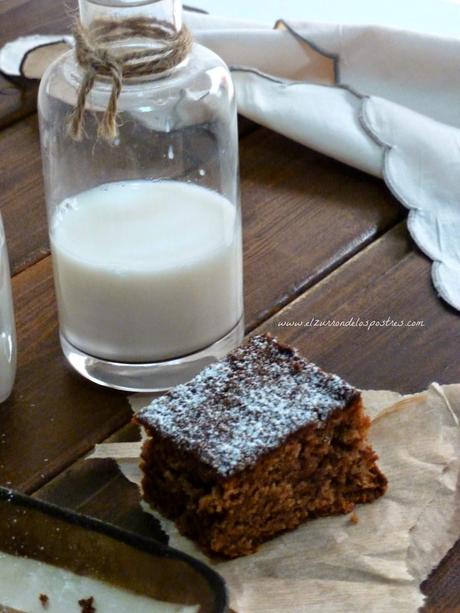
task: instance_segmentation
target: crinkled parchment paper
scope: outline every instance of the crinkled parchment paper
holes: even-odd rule
[[[442,386],[433,384],[425,393],[402,397],[392,392],[372,391],[363,393],[366,408],[373,421],[370,433],[371,442],[380,457],[379,464],[390,482],[387,494],[373,504],[357,506],[356,513],[359,521],[355,524],[346,516],[314,520],[263,545],[256,554],[230,561],[216,562],[209,559],[188,540],[180,536],[172,523],[160,518],[173,546],[206,561],[224,577],[229,587],[232,608],[239,613],[299,613],[364,611],[400,613],[417,611],[424,599],[418,585],[439,562],[460,534],[460,502],[456,487],[460,468],[460,385]],[[117,459],[121,469],[130,480],[138,484],[141,476],[137,467],[140,444],[99,445],[91,457],[111,457]],[[131,398],[134,411],[150,400],[143,395]]]

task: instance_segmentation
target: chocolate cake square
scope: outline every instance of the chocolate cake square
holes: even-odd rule
[[[351,512],[357,503],[372,502],[385,492],[387,481],[376,465],[377,457],[365,439],[371,421],[364,414],[360,393],[336,375],[327,374],[269,335],[251,337],[248,343],[232,352],[224,359],[206,368],[190,382],[174,388],[138,414],[136,421],[144,427],[148,436],[142,452],[143,488],[145,499],[165,516],[175,521],[181,533],[196,541],[207,553],[231,558],[252,553],[263,542],[312,518]]]

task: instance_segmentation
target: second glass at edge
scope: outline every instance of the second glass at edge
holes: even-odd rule
[[[224,355],[241,342],[243,331],[242,252],[238,176],[238,147],[235,100],[231,78],[226,66],[214,53],[196,44],[190,56],[167,76],[125,82],[119,101],[119,137],[112,145],[97,138],[97,127],[110,95],[110,81],[99,80],[93,90],[85,117],[86,138],[78,142],[71,139],[67,130],[68,115],[76,99],[81,73],[70,51],[48,69],[40,85],[39,114],[49,223],[60,324],[61,343],[68,361],[84,376],[103,385],[135,391],[162,390],[192,378],[202,367]]]

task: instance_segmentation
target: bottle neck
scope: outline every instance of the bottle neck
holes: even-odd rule
[[[180,30],[182,26],[182,4],[181,0],[79,0],[80,18],[82,24],[87,27],[90,23],[96,19],[123,19],[135,17],[144,17],[157,19],[173,24],[176,30]]]

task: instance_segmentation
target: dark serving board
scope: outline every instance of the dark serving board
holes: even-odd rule
[[[199,613],[225,613],[227,609],[227,594],[223,579],[204,564],[184,554],[158,542],[124,531],[109,524],[31,498],[5,488],[0,488],[0,551],[14,555],[30,558],[68,570],[74,573],[109,583],[116,587],[165,602],[182,605],[200,605]]]

